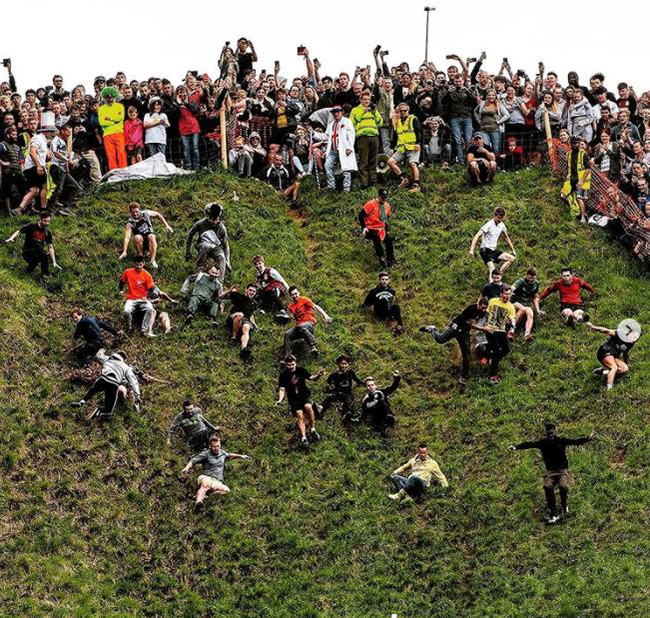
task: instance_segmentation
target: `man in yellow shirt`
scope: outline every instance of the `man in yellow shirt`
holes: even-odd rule
[[[490,381],[492,385],[498,384],[500,380],[498,373],[499,363],[510,351],[509,343],[514,336],[516,309],[510,301],[511,293],[511,287],[507,285],[501,289],[500,296],[493,298],[489,301],[487,309],[486,334],[490,356]]]
[[[363,188],[367,188],[370,184],[377,184],[377,159],[379,144],[379,129],[383,124],[382,118],[376,108],[376,104],[371,103],[371,92],[367,90],[360,95],[360,104],[351,110],[350,119],[354,127],[356,135],[356,148],[358,160],[358,167],[359,179]]]
[[[98,117],[103,133],[103,140],[105,152],[108,162],[109,170],[127,167],[127,161],[124,134],[124,120],[125,114],[124,105],[115,101],[119,96],[118,89],[111,87],[106,87],[101,92],[101,96],[105,103],[98,108]]]
[[[448,488],[448,482],[437,462],[429,456],[426,444],[420,443],[417,449],[416,455],[403,465],[394,470],[390,477],[398,490],[396,494],[389,494],[389,498],[400,501],[409,501],[424,494],[434,477],[443,488]],[[404,474],[408,474],[407,478]]]

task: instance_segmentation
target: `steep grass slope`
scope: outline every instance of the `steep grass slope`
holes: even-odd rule
[[[557,181],[539,170],[499,176],[492,188],[469,189],[462,175],[428,172],[422,195],[394,194],[397,265],[392,276],[405,314],[407,333],[397,340],[359,308],[365,291],[376,283],[376,260],[358,234],[355,213],[370,193],[324,194],[307,181],[304,218],[289,217],[286,207],[268,187],[220,173],[176,180],[110,187],[81,201],[78,217],[52,222],[56,245],[64,269],[44,286],[25,275],[18,246],[0,251],[1,404],[0,427],[0,616],[181,616],[385,618],[394,612],[401,618],[646,616],[650,613],[648,579],[648,346],[645,338],[634,348],[632,374],[608,396],[591,374],[601,336],[559,326],[556,299],[551,299],[530,346],[518,339],[503,366],[503,383],[493,389],[476,372],[464,393],[456,386],[459,358],[455,346],[436,346],[416,328],[429,322],[441,325],[474,298],[485,279],[484,265],[466,255],[471,237],[497,204],[505,207],[519,258],[507,278],[508,282],[534,264],[544,285],[569,263],[599,291],[589,310],[597,324],[613,325],[630,315],[650,325],[647,276],[625,250],[611,244],[604,232],[574,224],[557,198]],[[121,309],[116,282],[124,264],[117,260],[128,201],[162,210],[177,233],[169,238],[161,228],[160,287],[174,296],[191,268],[183,259],[184,234],[209,200],[223,200],[233,247],[233,282],[245,283],[254,277],[250,259],[257,252],[335,317],[333,325],[318,324],[321,360],[303,359],[308,368],[330,367],[341,350],[352,354],[356,371],[388,384],[392,368],[399,368],[405,379],[392,401],[400,423],[388,440],[363,427],[346,430],[333,412],[320,425],[324,440],[305,454],[297,449],[291,418],[273,405],[283,330],[262,315],[251,367],[243,367],[222,331],[202,320],[149,342],[136,336],[121,343],[141,369],[171,382],[170,386],[145,385],[142,415],[128,408],[103,427],[87,423],[68,406],[86,388],[63,380],[70,363],[72,325],[66,313],[73,304],[115,321]],[[178,474],[189,455],[178,440],[166,447],[164,431],[190,392],[209,418],[221,425],[226,449],[253,454],[256,463],[231,462],[225,475],[234,492],[225,499],[211,498],[201,515],[190,508],[196,480]],[[537,452],[506,453],[507,445],[541,433],[544,419],[555,419],[565,435],[582,435],[596,428],[601,440],[569,453],[575,479],[570,497],[573,514],[565,525],[549,528],[542,524],[541,460]],[[422,504],[402,508],[387,499],[387,474],[411,455],[415,443],[424,439],[450,480],[449,493],[432,492]],[[6,238],[16,220],[2,219],[0,231]],[[182,324],[182,309],[171,309],[174,326]]]

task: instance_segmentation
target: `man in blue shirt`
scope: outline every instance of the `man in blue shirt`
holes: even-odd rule
[[[84,344],[77,349],[77,357],[85,364],[89,359],[94,357],[99,350],[107,347],[102,330],[116,336],[120,333],[110,324],[100,319],[86,315],[80,309],[75,307],[71,312],[71,316],[73,320],[77,325],[73,337],[75,340],[82,339]]]

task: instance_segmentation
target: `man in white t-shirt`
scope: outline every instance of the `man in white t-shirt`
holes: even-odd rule
[[[57,130],[54,124],[54,114],[50,112],[42,112],[41,126],[37,133],[30,141],[24,167],[24,173],[28,189],[19,206],[12,213],[21,214],[38,195],[40,200],[40,210],[44,211],[47,206],[47,185],[46,164],[49,144],[56,134]]]
[[[494,269],[498,269],[503,274],[514,261],[516,256],[513,244],[507,232],[507,229],[503,221],[505,217],[505,208],[499,207],[494,210],[494,216],[481,227],[474,237],[471,244],[469,252],[470,256],[474,257],[476,245],[480,238],[481,242],[479,253],[483,261],[487,266],[490,278]],[[498,241],[502,233],[512,253],[503,252],[497,248]]]
[[[50,174],[56,186],[49,200],[51,210],[58,209],[59,214],[70,214],[65,208],[69,207],[77,194],[81,192],[81,188],[74,178],[70,175],[71,169],[76,167],[77,163],[73,156],[73,153],[68,152],[67,142],[72,134],[72,126],[66,123],[59,130],[59,134],[53,138],[50,147],[52,165],[50,169]]]

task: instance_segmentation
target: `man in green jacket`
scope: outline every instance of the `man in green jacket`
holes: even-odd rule
[[[356,148],[358,159],[359,178],[363,188],[368,188],[369,182],[376,185],[377,179],[377,174],[376,170],[379,145],[379,130],[383,125],[383,120],[374,103],[371,104],[371,92],[366,90],[360,95],[361,104],[351,110],[350,118],[356,131]]]

